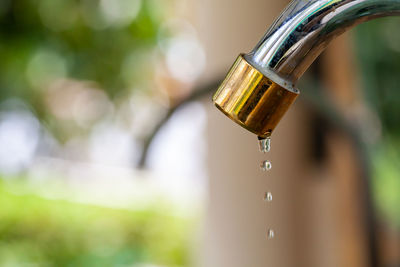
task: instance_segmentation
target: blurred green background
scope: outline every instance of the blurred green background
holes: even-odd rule
[[[136,185],[125,187],[137,195],[146,194],[140,199],[145,205],[131,207],[132,199],[123,199],[117,204],[108,204],[122,195],[123,184],[111,198],[104,193],[100,205],[97,196],[103,194],[96,191],[90,201],[77,200],[76,191],[84,187],[81,182],[95,176],[85,190],[89,191],[99,184],[97,178],[103,175],[113,180],[102,188],[113,188],[119,170],[112,169],[93,174],[85,164],[109,164],[125,168],[135,167],[142,152],[143,142],[180,94],[179,88],[188,88],[192,81],[178,79],[189,75],[179,75],[180,70],[172,69],[172,75],[168,73],[168,57],[176,57],[176,50],[182,42],[180,51],[200,49],[185,22],[175,22],[174,11],[181,1],[152,0],[1,0],[0,5],[0,261],[1,266],[189,266],[195,236],[193,232],[198,212],[185,212],[159,190],[151,194],[150,184],[142,173],[129,174],[127,179],[139,180]],[[78,175],[77,187],[72,191],[67,174],[74,170],[75,162],[82,162],[84,171]],[[171,93],[159,84],[162,79],[175,91]],[[48,184],[55,180],[64,181],[55,189]],[[72,196],[62,197],[70,189]],[[82,195],[91,195],[85,191]]]
[[[94,0],[72,1],[68,0],[12,1],[5,0],[0,3],[0,53],[1,57],[0,70],[1,101],[11,98],[17,98],[23,101],[36,117],[41,119],[54,136],[64,141],[74,135],[86,133],[107,111],[107,101],[115,103],[131,95],[132,91],[139,90],[151,95],[152,84],[155,66],[153,60],[158,41],[161,23],[166,20],[165,7],[165,1],[98,1]],[[80,92],[88,94],[89,100],[81,105],[93,105],[96,111],[91,114],[67,114],[60,106],[60,100],[66,105],[72,105],[74,96]]]
[[[372,21],[358,26],[355,31],[355,42],[354,49],[357,57],[364,97],[368,105],[377,117],[376,122],[371,133],[364,133],[366,136],[371,135],[373,142],[369,142],[369,155],[371,159],[373,171],[373,190],[376,204],[381,214],[394,224],[400,227],[400,213],[398,208],[400,205],[400,196],[399,192],[400,184],[400,153],[399,149],[400,141],[400,39],[398,32],[400,21],[399,17],[393,17]]]
[[[15,195],[15,187],[22,188],[23,184],[6,185],[0,182],[0,266],[144,266],[188,266],[190,251],[191,238],[189,226],[194,225],[192,221],[173,214],[173,207],[160,203],[144,210],[131,210],[106,208],[92,205],[79,204],[60,200],[50,200],[31,194]]]

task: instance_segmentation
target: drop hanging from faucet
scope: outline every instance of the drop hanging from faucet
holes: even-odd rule
[[[270,151],[271,145],[271,140],[270,136],[264,138],[262,137],[258,137],[259,145],[260,152],[266,153]]]

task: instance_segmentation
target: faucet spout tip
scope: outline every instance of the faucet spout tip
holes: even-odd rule
[[[282,87],[267,77],[247,62],[243,55],[240,55],[235,62],[231,69],[214,96],[213,99],[214,104],[226,115],[241,126],[261,137],[268,137],[286,112],[296,99],[299,93]]]

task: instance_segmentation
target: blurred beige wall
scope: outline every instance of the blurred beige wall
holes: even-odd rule
[[[267,28],[279,13],[286,5],[289,1],[253,0],[189,0],[194,12],[189,18],[194,24],[198,31],[200,39],[205,49],[207,57],[207,69],[205,72],[204,79],[209,79],[225,74],[235,58],[239,53],[248,52],[255,46],[258,41],[264,34]]]
[[[296,266],[294,256],[296,247],[293,238],[291,223],[294,219],[291,211],[292,193],[291,180],[295,178],[302,164],[299,160],[304,143],[296,140],[302,140],[302,131],[298,127],[302,118],[296,118],[296,108],[291,111],[279,127],[272,141],[272,151],[267,155],[263,155],[258,152],[257,137],[234,124],[212,106],[207,104],[209,117],[208,134],[209,154],[210,196],[203,253],[202,267],[285,266]],[[288,2],[278,1],[253,0],[247,1],[213,0],[195,1],[199,19],[195,22],[207,56],[207,68],[204,79],[212,79],[225,74],[239,53],[250,51],[279,13]],[[272,161],[272,171],[263,174],[258,165],[264,158]],[[269,241],[265,239],[268,227],[273,228],[276,233],[276,238]],[[265,191],[273,192],[273,202],[268,204],[263,201]],[[295,153],[284,153],[292,148]],[[293,138],[295,131],[298,139]]]

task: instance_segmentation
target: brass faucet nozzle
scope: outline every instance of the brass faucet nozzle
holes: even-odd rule
[[[278,123],[300,93],[282,87],[265,76],[246,61],[242,54],[237,59],[223,82],[213,97],[213,101],[217,107],[231,119],[243,127],[261,137],[268,137],[275,128]]]

